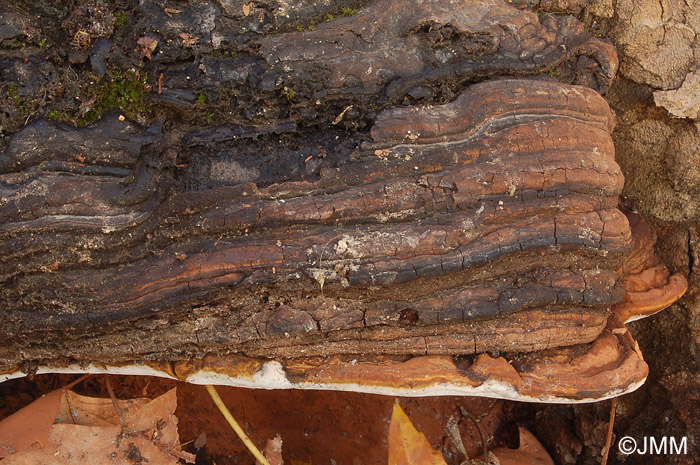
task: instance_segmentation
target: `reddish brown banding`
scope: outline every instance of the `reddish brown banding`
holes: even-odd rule
[[[670,306],[684,295],[688,287],[687,279],[679,273],[672,274],[654,253],[655,235],[640,215],[633,213],[628,213],[633,240],[633,250],[623,267],[621,282],[625,289],[624,299],[612,308],[612,312],[619,321],[628,322],[649,316]]]
[[[424,356],[405,358],[375,356],[354,358],[340,357],[295,359],[284,362],[283,371],[288,388],[353,390],[415,396],[459,394],[484,395],[534,401],[580,402],[591,401],[613,396],[636,389],[647,376],[648,369],[634,340],[623,325],[612,319],[607,329],[592,343],[560,349],[506,357],[493,357],[487,354],[481,354],[471,359],[442,356]],[[255,376],[263,371],[264,360],[233,356],[222,357],[208,356],[202,360],[177,363],[174,371],[179,379],[205,383],[209,372],[221,381],[229,378],[231,383],[252,383]]]
[[[614,120],[604,100],[588,88],[539,81],[507,80],[474,84],[448,105],[396,108],[379,114],[371,139],[314,178],[215,187],[204,191],[177,189],[176,181],[145,167],[132,181],[133,188],[123,187],[122,168],[95,166],[77,168],[58,160],[2,175],[9,187],[7,201],[21,213],[1,210],[0,246],[8,253],[0,269],[16,286],[0,289],[0,297],[12,310],[0,325],[8,343],[0,349],[5,372],[30,359],[49,364],[68,359],[117,365],[142,358],[172,362],[233,353],[253,361],[231,369],[233,378],[268,360],[325,360],[296,381],[321,384],[348,383],[397,389],[424,388],[441,383],[478,390],[494,382],[528,398],[595,398],[637,386],[646,374],[642,358],[630,352],[628,336],[605,330],[611,310],[625,320],[656,311],[682,292],[682,278],[669,277],[653,256],[653,234],[634,216],[627,217],[616,207],[624,179],[615,161],[611,135]],[[383,383],[379,374],[387,356],[397,379]],[[352,365],[332,363],[333,357],[363,359],[361,376]],[[448,368],[453,356],[474,357],[473,362]],[[546,391],[558,369],[562,382]],[[508,362],[483,353],[510,353]],[[69,336],[69,345],[50,343]],[[71,243],[80,234],[81,250]]]

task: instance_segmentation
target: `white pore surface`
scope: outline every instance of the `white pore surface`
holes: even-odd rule
[[[207,384],[262,389],[291,389],[324,390],[355,392],[405,397],[460,396],[476,396],[539,403],[564,403],[568,404],[596,402],[635,391],[645,382],[646,378],[621,389],[615,389],[598,398],[571,399],[566,397],[548,396],[534,397],[520,394],[513,386],[502,382],[490,380],[476,387],[442,383],[416,389],[353,383],[292,383],[287,377],[282,365],[276,361],[270,361],[263,364],[262,368],[252,376],[235,377],[221,373],[203,370],[188,376],[184,381],[194,384],[207,385]],[[40,367],[35,374],[57,373],[70,374],[101,374],[155,376],[171,379],[178,379],[165,372],[145,365],[106,366],[93,364],[82,366],[76,364],[60,368],[52,367]],[[18,371],[0,375],[0,382],[25,376],[23,372]]]

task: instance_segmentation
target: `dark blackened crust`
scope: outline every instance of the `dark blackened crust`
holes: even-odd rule
[[[237,32],[247,29],[246,23],[257,17],[271,17],[264,9],[273,9],[276,21],[307,7],[321,9],[325,6],[299,1],[272,2],[252,7],[258,12],[245,17],[230,11],[221,12],[216,4],[208,5],[210,12],[202,13],[203,6],[180,5],[181,11],[175,22],[158,9],[144,3],[142,15],[153,20],[160,41],[159,53],[152,58],[159,77],[160,94],[152,96],[158,105],[178,115],[198,115],[197,97],[203,94],[214,100],[221,91],[232,98],[231,111],[242,125],[259,126],[262,120],[275,126],[281,119],[297,121],[301,126],[318,125],[324,128],[334,124],[353,129],[365,126],[377,110],[404,101],[432,102],[450,100],[465,84],[504,76],[515,77],[556,75],[559,81],[586,86],[604,92],[610,85],[618,67],[616,52],[611,43],[590,36],[576,20],[570,17],[542,15],[516,8],[502,1],[485,0],[452,3],[439,0],[416,2],[409,6],[389,0],[378,0],[349,17],[336,16],[332,21],[318,24],[324,13],[292,32],[263,35]],[[183,30],[195,31],[204,27],[195,20],[203,14],[212,18],[214,29],[191,35],[196,44],[187,43],[179,36]]]
[[[260,53],[269,68],[262,77],[262,88],[269,91],[283,86],[294,89],[302,98],[383,102],[411,95],[421,96],[434,94],[445,84],[497,75],[520,76],[534,74],[569,62],[572,82],[605,91],[614,76],[618,65],[615,51],[612,45],[589,36],[577,22],[569,18],[539,17],[533,13],[516,9],[500,1],[483,1],[464,3],[451,3],[438,0],[420,2],[409,8],[390,0],[379,0],[350,18],[344,18],[319,26],[317,30],[269,37],[260,41]]]

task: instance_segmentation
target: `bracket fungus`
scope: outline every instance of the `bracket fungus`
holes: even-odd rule
[[[0,292],[3,303],[1,365],[5,379],[23,371],[84,369],[109,364],[128,372],[137,360],[162,361],[143,365],[181,379],[273,387],[320,387],[413,395],[467,393],[536,400],[585,400],[602,398],[630,390],[644,381],[647,369],[634,342],[616,318],[633,319],[667,306],[683,292],[683,277],[670,275],[653,257],[651,232],[636,215],[631,222],[616,206],[624,179],[615,161],[611,136],[613,117],[605,101],[589,88],[532,80],[495,80],[471,86],[445,105],[398,107],[379,113],[369,140],[313,180],[284,180],[263,185],[252,181],[205,190],[176,189],[155,161],[132,172],[121,165],[156,137],[123,121],[109,133],[100,125],[84,129],[52,127],[54,141],[81,138],[106,148],[86,163],[73,163],[54,144],[52,160],[41,159],[35,133],[48,131],[42,122],[19,132],[2,156],[2,277],[7,284]],[[121,151],[121,159],[107,151]]]
[[[633,390],[644,381],[648,369],[624,323],[670,306],[685,290],[685,278],[671,274],[653,255],[654,236],[640,217],[617,208],[624,178],[614,159],[613,115],[604,99],[590,87],[535,79],[485,79],[502,74],[525,76],[572,59],[582,66],[570,81],[604,89],[618,65],[612,46],[587,35],[570,20],[543,20],[495,1],[474,2],[476,17],[432,1],[430,10],[385,15],[395,3],[382,1],[333,27],[261,39],[258,57],[250,60],[246,81],[263,94],[283,82],[295,82],[297,94],[313,99],[323,88],[328,98],[365,105],[375,96],[384,108],[366,116],[371,130],[323,132],[313,117],[254,126],[222,126],[182,133],[157,121],[146,129],[110,113],[93,126],[78,128],[37,120],[13,136],[0,162],[0,380],[41,372],[100,372],[152,374],[200,383],[269,388],[337,389],[413,396],[467,394],[547,402],[580,402],[598,400]],[[482,81],[460,89],[447,103],[390,105],[398,96],[445,81],[454,72],[461,82]],[[387,41],[395,55],[377,53],[366,58],[378,66],[355,84],[337,80],[340,70],[368,51],[366,42]],[[427,56],[429,50],[449,51],[448,41],[476,41],[486,48],[441,61]],[[527,32],[531,45],[513,40],[514,31]],[[449,26],[450,37],[433,37],[429,32]]]

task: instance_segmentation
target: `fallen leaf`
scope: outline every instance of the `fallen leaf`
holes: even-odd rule
[[[154,52],[158,44],[158,40],[147,36],[143,36],[137,40],[137,45],[140,45],[135,50],[136,52],[140,52],[141,56],[150,59],[152,58],[152,52]]]
[[[159,40],[155,39],[151,38],[152,37],[143,36],[137,40],[137,44],[150,50],[150,51],[154,51],[157,46]]]
[[[337,125],[343,118],[347,112],[353,108],[353,105],[349,105],[337,116],[331,124],[333,125]]]
[[[198,39],[196,37],[192,37],[187,33],[183,33],[179,34],[179,36],[183,41],[183,45],[187,46],[191,46],[197,43]]]
[[[242,9],[243,15],[247,17],[250,13],[250,5],[248,4],[243,4]]]
[[[268,461],[270,465],[285,465],[282,456],[282,437],[278,434],[272,439],[268,439],[265,447],[263,451],[263,454]]]
[[[134,399],[117,402],[125,420],[125,435],[111,399],[99,399],[82,396],[66,390],[59,390],[59,404],[54,415],[56,423],[51,426],[47,440],[42,444],[35,441],[30,447],[6,457],[1,461],[2,465],[23,465],[48,463],[62,465],[109,464],[139,462],[155,465],[174,465],[180,463],[178,458],[194,464],[194,455],[180,450],[176,419],[174,412],[177,405],[176,390],[172,390],[155,399]]]
[[[388,438],[389,454],[388,465],[447,465],[440,451],[433,450],[425,436],[421,433],[417,431],[405,413],[396,402],[393,409]]]
[[[518,449],[501,448],[496,448],[491,451],[498,459],[501,465],[554,465],[553,461],[542,445],[532,433],[523,427],[519,427],[519,445]]]
[[[0,459],[15,453],[23,451],[36,443],[42,445],[46,444],[63,396],[63,389],[57,389],[45,395],[1,421],[0,426]]]
[[[66,390],[61,400],[54,424],[67,424],[87,426],[120,426],[118,415],[110,398],[96,398],[79,395],[71,391]],[[118,405],[122,413],[126,414],[134,408],[140,408],[151,400],[150,399],[141,399],[123,400],[118,401]]]

